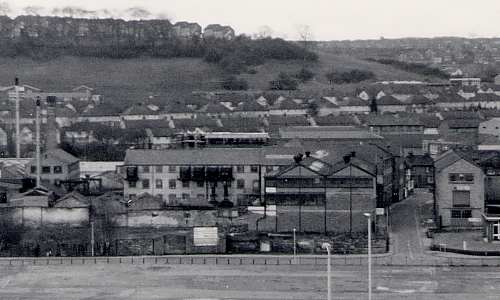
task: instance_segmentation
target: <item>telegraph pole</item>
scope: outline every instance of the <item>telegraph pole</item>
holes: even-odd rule
[[[41,102],[40,97],[37,97],[36,100],[36,187],[40,187],[41,172],[40,151],[40,108]]]
[[[20,105],[19,100],[20,102],[19,95],[19,79],[17,76],[15,79],[15,87],[14,85],[15,91],[15,118],[16,118],[15,122],[16,142],[16,157],[18,160],[21,156],[20,145]]]

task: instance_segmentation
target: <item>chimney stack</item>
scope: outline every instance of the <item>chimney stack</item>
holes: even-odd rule
[[[46,101],[47,99],[47,117],[46,148],[46,152],[57,148],[58,146],[56,115],[56,100],[57,100],[55,96],[47,96]]]

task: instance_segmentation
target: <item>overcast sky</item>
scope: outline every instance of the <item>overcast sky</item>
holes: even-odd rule
[[[407,37],[459,36],[470,37],[489,37],[500,36],[500,0],[478,0],[474,1],[462,0],[248,0],[87,0],[83,1],[67,0],[0,0],[7,2],[18,11],[24,6],[37,5],[49,8],[77,5],[88,10],[111,9],[122,9],[135,6],[143,7],[154,13],[165,13],[174,21],[193,21],[205,26],[211,23],[218,23],[230,25],[239,33],[253,34],[259,31],[262,26],[268,26],[273,29],[274,35],[292,39],[297,39],[297,27],[301,25],[309,25],[314,36],[318,40],[378,38],[382,36],[386,38]]]

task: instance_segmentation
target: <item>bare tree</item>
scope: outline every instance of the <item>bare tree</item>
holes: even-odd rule
[[[311,29],[309,25],[301,24],[302,25],[297,25],[297,30],[299,37],[301,43],[302,43],[304,50],[304,54],[303,59],[305,64],[307,52],[309,49],[310,43],[313,39],[313,35]]]
[[[172,18],[166,13],[164,12],[160,12],[162,13],[157,14],[155,17],[160,20],[171,20]]]
[[[33,5],[31,6],[27,6],[23,8],[24,13],[28,15],[36,15],[36,16],[40,15],[44,8],[40,6],[37,6]]]
[[[140,7],[130,7],[132,8],[128,8],[125,12],[132,18],[142,20],[147,18],[151,16],[151,12],[150,12],[144,8]]]
[[[6,2],[0,2],[0,15],[6,15],[10,13],[11,11],[10,5]]]
[[[274,33],[273,29],[270,26],[266,25],[262,25],[264,26],[260,26],[257,33],[255,34],[255,38],[257,39],[261,39],[268,38],[272,37]]]

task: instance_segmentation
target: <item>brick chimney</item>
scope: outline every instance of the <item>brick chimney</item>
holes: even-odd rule
[[[49,96],[46,98],[47,102],[47,111],[46,142],[45,140],[46,151],[52,150],[58,148],[57,128],[56,119],[56,96]]]

